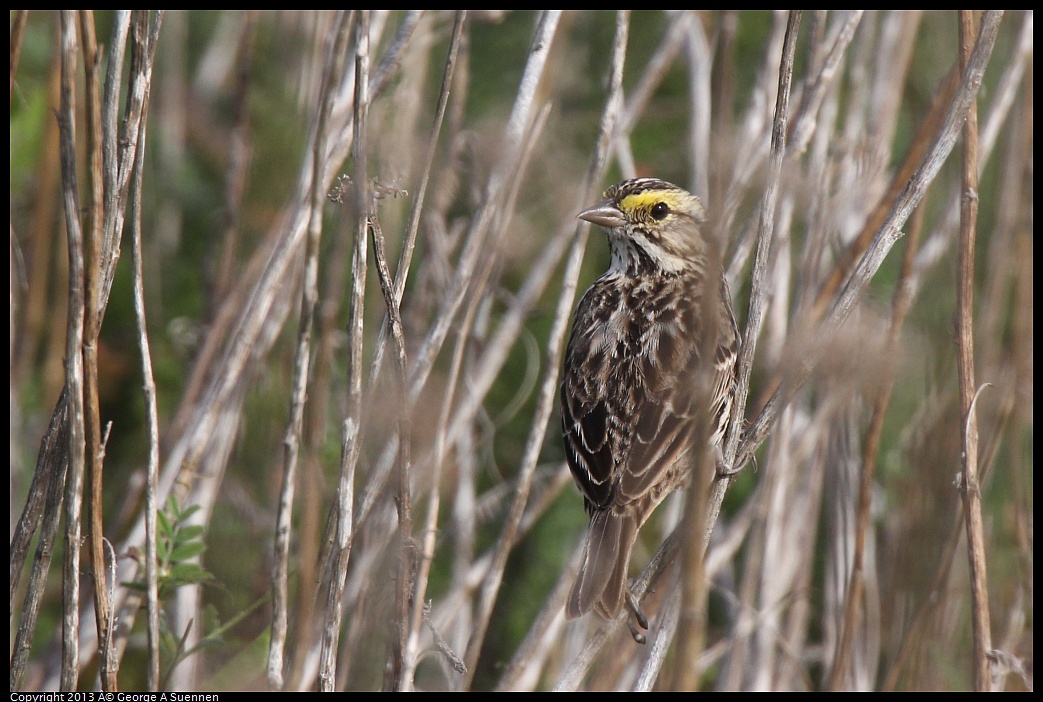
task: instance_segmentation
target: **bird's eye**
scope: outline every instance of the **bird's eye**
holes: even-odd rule
[[[666,203],[660,202],[653,206],[651,210],[651,215],[654,220],[661,221],[669,214],[669,208]]]

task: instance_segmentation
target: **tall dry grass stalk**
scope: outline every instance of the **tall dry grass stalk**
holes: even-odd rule
[[[534,689],[1032,689],[1032,13],[878,12],[171,12],[13,11],[11,18],[11,689],[529,690]],[[732,471],[714,481],[692,529],[681,490],[642,532],[633,589],[652,621],[646,646],[635,644],[621,622],[564,621],[563,602],[577,567],[585,519],[562,456],[556,411],[561,349],[578,293],[604,266],[605,246],[573,217],[611,182],[638,174],[663,176],[697,192],[708,205],[742,321],[741,399],[724,455]],[[173,513],[185,515],[183,551],[164,561]]]

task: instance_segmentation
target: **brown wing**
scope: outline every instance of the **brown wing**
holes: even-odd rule
[[[576,320],[566,352],[561,391],[562,428],[568,462],[573,475],[585,498],[588,512],[612,506],[619,478],[616,458],[629,450],[627,434],[620,431],[620,417],[631,415],[633,408],[630,393],[619,392],[619,367],[613,369],[614,342],[605,322],[619,303],[619,291],[599,280],[583,297],[577,309]]]
[[[644,515],[681,481],[691,463],[697,414],[706,411],[704,403],[709,402],[711,423],[708,437],[710,445],[718,445],[723,437],[730,411],[734,389],[738,334],[726,285],[721,281],[719,304],[713,311],[718,317],[712,388],[709,396],[698,396],[696,378],[700,366],[699,333],[703,327],[700,317],[706,310],[699,297],[700,286],[678,282],[676,287],[665,286],[659,292],[659,298],[647,301],[656,310],[655,323],[644,330],[639,358],[637,415],[633,417],[633,441],[621,467],[617,503],[645,500],[652,502],[639,509]]]
[[[711,416],[713,421],[710,444],[716,445],[723,441],[732,414],[737,381],[737,365],[740,337],[731,302],[730,292],[722,270],[720,290],[720,308],[721,316],[714,361],[715,373],[711,406]]]
[[[694,375],[699,363],[697,336],[700,310],[698,300],[690,297],[697,287],[678,282],[675,286],[661,286],[654,297],[644,301],[646,307],[655,311],[654,322],[643,329],[641,348],[637,357],[642,399],[638,414],[634,418],[634,440],[621,473],[619,501],[652,500],[642,511],[646,512],[658,502],[662,491],[672,489],[678,480],[670,472],[686,465],[686,454],[691,449],[696,406]],[[647,319],[651,314],[640,315]]]

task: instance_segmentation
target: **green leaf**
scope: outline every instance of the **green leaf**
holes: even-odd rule
[[[191,516],[201,509],[200,505],[191,505],[178,515],[178,521],[181,522],[187,521]]]
[[[196,584],[204,582],[212,578],[211,574],[197,564],[193,563],[181,563],[172,567],[168,576],[170,581],[177,584]]]
[[[169,517],[165,511],[157,511],[158,523],[158,535],[161,539],[165,538],[169,539],[173,531],[171,522]]]
[[[183,527],[178,531],[177,540],[178,543],[184,543],[188,541],[196,539],[204,533],[205,527],[201,525],[192,525]]]
[[[204,543],[199,541],[190,541],[192,542],[181,543],[175,546],[171,554],[170,560],[179,563],[187,560],[202,553],[206,547]]]

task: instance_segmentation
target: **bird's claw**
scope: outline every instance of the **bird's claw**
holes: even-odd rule
[[[625,597],[627,612],[628,610],[627,625],[631,634],[636,643],[642,644],[646,643],[646,637],[638,628],[648,631],[649,627],[648,620],[639,607],[635,597],[628,588]]]

